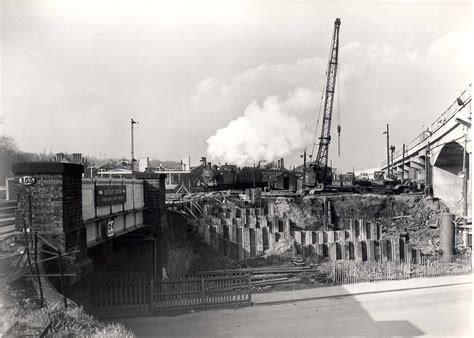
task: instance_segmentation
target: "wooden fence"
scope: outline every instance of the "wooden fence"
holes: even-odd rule
[[[460,255],[447,258],[427,256],[422,256],[416,263],[410,262],[387,262],[335,261],[333,267],[330,279],[335,285],[392,280],[399,280],[423,277],[448,276],[470,274],[472,271],[472,264],[471,255]]]
[[[133,315],[158,313],[165,310],[179,309],[205,308],[225,305],[242,306],[251,304],[251,279],[250,274],[235,274],[228,275],[209,275],[187,276],[181,279],[156,282],[152,281],[145,282],[141,281],[124,283],[116,283],[104,285],[92,285],[90,307],[88,311],[101,317],[119,315]]]

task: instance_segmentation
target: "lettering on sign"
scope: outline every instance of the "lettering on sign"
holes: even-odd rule
[[[36,179],[34,177],[30,176],[23,176],[18,178],[18,183],[25,186],[30,186],[35,184],[36,183]]]
[[[114,236],[114,220],[109,220],[107,224],[107,237],[109,237],[109,238]]]
[[[126,187],[123,185],[113,185],[109,186],[96,186],[95,201],[95,206],[103,206],[115,204],[121,204],[126,202]]]

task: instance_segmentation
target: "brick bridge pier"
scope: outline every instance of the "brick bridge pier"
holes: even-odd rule
[[[167,262],[160,262],[159,256],[163,256],[165,231],[167,223],[165,200],[165,174],[137,173],[133,179],[86,179],[82,177],[83,165],[57,162],[30,162],[14,164],[12,170],[15,175],[15,188],[18,194],[18,209],[16,217],[16,230],[21,231],[29,227],[28,233],[37,233],[42,240],[38,241],[41,259],[47,258],[47,251],[59,252],[67,258],[60,261],[65,274],[70,276],[67,280],[67,284],[73,284],[92,272],[93,265],[87,254],[87,249],[98,245],[111,248],[111,239],[146,226],[155,240],[157,262],[165,267]],[[57,273],[57,264],[50,260],[41,267],[48,273]],[[35,178],[35,184],[28,186],[20,185],[18,177],[29,176]],[[102,198],[110,193],[110,198]],[[161,271],[159,266],[156,271]]]

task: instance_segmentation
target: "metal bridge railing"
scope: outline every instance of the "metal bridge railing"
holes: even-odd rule
[[[426,140],[443,126],[453,117],[466,106],[471,102],[471,96],[470,89],[471,85],[469,85],[469,88],[463,91],[458,97],[429,127],[418,135],[408,143],[406,145],[405,153],[409,153],[409,151],[420,144]],[[394,160],[397,158],[402,156],[403,150],[399,148],[394,154]],[[387,161],[385,160],[381,163],[381,168],[385,168],[387,165]],[[458,102],[459,98],[464,104],[460,105],[459,106]]]

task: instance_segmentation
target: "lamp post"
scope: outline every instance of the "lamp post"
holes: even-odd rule
[[[402,154],[402,174],[401,178],[402,180],[402,185],[404,182],[404,175],[405,170],[404,165],[405,167],[405,143],[403,143]]]
[[[391,169],[390,171],[393,178],[394,173],[393,175],[394,163],[394,158],[395,146],[391,145],[393,146],[390,146],[391,156]]]
[[[131,171],[133,174],[134,170],[134,164],[135,160],[134,153],[134,124],[138,124],[139,123],[132,118],[131,118],[130,122],[131,126],[131,165]]]
[[[463,211],[464,221],[465,223],[468,215],[468,189],[467,180],[468,176],[467,167],[467,150],[466,150],[468,139],[468,132],[466,129],[464,137],[463,158],[463,185],[462,189],[463,203]]]
[[[429,196],[433,196],[431,177],[431,159],[430,161],[431,153],[430,147],[431,145],[431,139],[432,133],[428,128],[426,133],[430,133],[429,134],[427,138],[428,139],[427,146],[425,154],[425,194]]]
[[[386,125],[386,131],[382,133],[385,134],[386,134],[386,143],[387,161],[387,176],[389,176],[390,172],[390,165],[389,148],[389,124]]]

